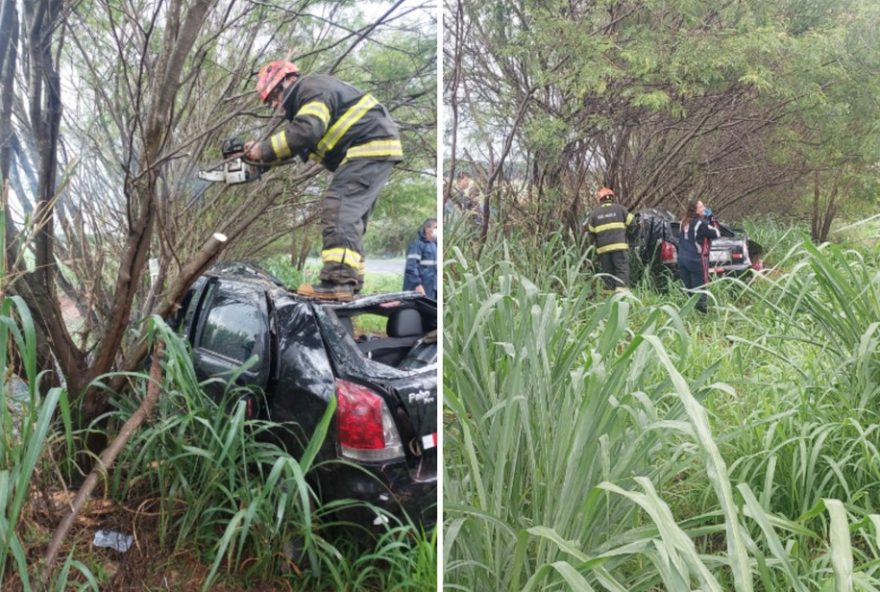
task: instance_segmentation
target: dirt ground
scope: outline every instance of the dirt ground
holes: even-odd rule
[[[153,500],[139,500],[137,507],[123,507],[108,500],[94,499],[87,503],[67,537],[58,555],[56,571],[72,551],[75,559],[87,566],[98,580],[102,591],[119,592],[170,591],[181,592],[200,591],[211,567],[189,550],[173,551],[170,543],[163,546],[160,541]],[[67,506],[76,492],[57,491],[44,494],[34,491],[25,513],[20,535],[27,551],[29,565],[34,566],[29,577],[34,578],[54,532],[54,527],[63,517]],[[222,592],[292,590],[291,582],[281,577],[272,582],[242,581],[242,576],[234,575],[243,565],[232,569],[222,566],[211,590]],[[133,535],[133,545],[124,553],[108,548],[93,546],[95,532],[102,529]],[[21,582],[7,579],[1,592],[19,592],[23,590]],[[71,581],[85,581],[82,577],[73,576]]]

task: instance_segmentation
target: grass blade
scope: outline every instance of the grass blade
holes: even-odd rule
[[[831,520],[829,531],[830,545],[830,552],[835,579],[835,592],[853,592],[853,560],[848,518],[845,508],[839,500],[825,499],[824,503]]]

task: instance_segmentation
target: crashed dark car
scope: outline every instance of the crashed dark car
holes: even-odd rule
[[[303,298],[287,290],[278,280],[253,266],[226,264],[199,278],[185,296],[179,318],[180,329],[191,344],[193,363],[199,379],[223,378],[205,383],[208,395],[220,399],[231,381],[246,387],[246,412],[249,417],[267,419],[280,424],[274,436],[295,457],[303,451],[333,398],[338,405],[318,457],[314,483],[323,502],[347,499],[366,502],[338,512],[340,519],[373,528],[388,523],[387,513],[428,527],[436,523],[437,481],[437,303],[414,292],[372,295],[347,303],[329,303]],[[385,336],[356,335],[354,328],[362,314],[385,323]],[[240,372],[242,365],[254,356],[257,362]]]
[[[667,269],[677,275],[677,263],[680,222],[671,212],[662,209],[653,208],[640,211],[636,214],[635,245],[639,257],[644,264],[655,271]],[[750,240],[742,229],[719,223],[720,238],[710,241],[709,262],[709,273],[716,276],[743,273],[751,269],[762,270],[761,257],[763,250],[759,244]]]

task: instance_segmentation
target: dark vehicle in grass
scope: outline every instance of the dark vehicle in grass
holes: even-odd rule
[[[665,268],[677,276],[677,263],[680,222],[670,211],[652,208],[639,211],[636,216],[635,244],[640,260],[655,272]],[[742,229],[719,223],[721,237],[710,242],[709,261],[709,273],[715,275],[738,274],[753,269],[761,271],[762,267],[761,257],[763,250],[760,245],[750,240]]]
[[[277,279],[254,267],[242,264],[225,264],[200,277],[185,296],[179,318],[180,328],[192,345],[193,362],[199,379],[222,378],[205,384],[210,396],[220,399],[231,382],[246,387],[246,415],[282,424],[274,435],[293,456],[300,455],[333,398],[338,403],[326,438],[318,454],[315,485],[323,502],[346,499],[360,500],[399,517],[408,516],[413,522],[431,526],[436,522],[437,482],[437,303],[413,292],[368,296],[348,303],[324,302],[303,298],[287,290]],[[339,518],[366,526],[381,527],[389,518],[362,503],[339,512]],[[385,326],[385,335],[370,336],[354,330],[365,315]],[[253,358],[255,362],[240,372],[242,365]]]

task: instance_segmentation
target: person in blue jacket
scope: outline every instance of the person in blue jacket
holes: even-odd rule
[[[412,290],[436,300],[437,296],[436,271],[437,261],[437,248],[435,234],[437,223],[436,218],[429,218],[423,224],[419,231],[418,239],[413,242],[408,246],[403,289],[407,291]]]
[[[713,215],[708,221],[705,217],[705,206],[700,200],[693,200],[688,203],[684,217],[681,222],[678,251],[678,268],[680,277],[688,290],[696,290],[708,284],[708,265],[709,241],[721,236]],[[696,307],[699,312],[707,313],[707,295],[704,291],[700,297]]]

